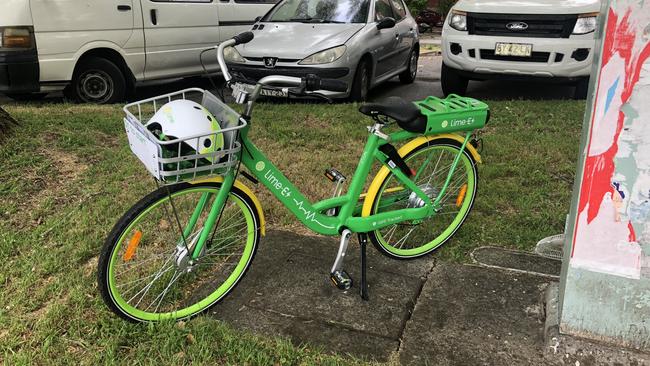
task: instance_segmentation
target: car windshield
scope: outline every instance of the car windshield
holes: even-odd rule
[[[366,23],[369,9],[369,0],[283,0],[266,15],[263,21],[268,22],[293,22],[316,23]]]

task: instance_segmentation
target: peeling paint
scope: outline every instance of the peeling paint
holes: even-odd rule
[[[593,107],[590,139],[587,147],[573,240],[571,266],[640,280],[645,259],[650,229],[650,106],[647,102],[650,98],[650,43],[644,32],[650,22],[650,6],[642,2],[612,1],[607,20],[607,30],[602,51],[602,59]]]
[[[612,0],[605,4],[607,14],[599,60],[594,69],[597,75],[593,89],[594,94],[583,142],[585,147],[582,158],[577,191],[568,225],[567,251],[561,281],[560,330],[571,334],[641,349],[650,349],[650,13],[650,1]]]

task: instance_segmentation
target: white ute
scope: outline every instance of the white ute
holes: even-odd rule
[[[81,102],[114,103],[121,100],[140,82],[198,75],[203,72],[199,57],[203,50],[250,28],[257,17],[266,13],[277,0],[0,0],[0,92],[16,99],[32,99],[41,97],[50,92],[65,89],[68,96]],[[203,59],[211,71],[217,70],[215,51],[205,54]]]
[[[441,74],[442,89],[445,94],[465,94],[469,80],[507,79],[512,80],[528,80],[532,79],[576,85],[575,98],[586,98],[595,44],[594,35],[598,24],[601,1],[595,0],[460,0],[451,10],[444,24],[442,36],[442,48],[443,62]]]

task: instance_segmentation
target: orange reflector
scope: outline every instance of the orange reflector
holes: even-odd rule
[[[468,188],[467,184],[464,184],[461,188],[458,195],[456,202],[456,206],[459,207],[461,206],[466,195],[467,189]]]
[[[123,260],[126,262],[131,260],[139,244],[142,237],[142,233],[140,230],[136,230],[135,234],[133,236],[130,240],[123,256]]]

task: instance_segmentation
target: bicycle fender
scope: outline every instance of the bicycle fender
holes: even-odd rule
[[[261,203],[253,191],[240,181],[237,179],[233,185],[242,191],[251,198],[260,219],[260,231],[263,237],[265,235],[265,227],[266,225],[265,218]],[[189,183],[194,184],[208,182],[213,182],[222,183],[224,179],[220,176],[217,176],[206,179],[193,181]]]
[[[382,167],[374,178],[368,189],[364,202],[362,210],[361,217],[367,217],[371,215],[372,205],[383,181],[391,171],[385,166]],[[434,140],[447,139],[455,140],[462,145],[465,140],[462,136],[455,134],[439,134],[441,135],[429,136],[423,136],[415,138],[403,146],[397,151],[402,158],[419,146],[423,144]],[[470,152],[470,154],[476,163],[482,163],[481,157],[477,150],[469,142],[466,146],[466,150]]]

